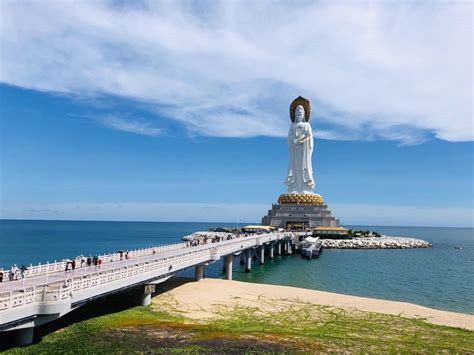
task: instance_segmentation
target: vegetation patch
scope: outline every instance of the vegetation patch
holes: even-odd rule
[[[265,307],[251,307],[243,305],[215,305],[213,318],[199,321],[188,318],[170,303],[152,307],[137,307],[78,322],[44,336],[38,343],[27,347],[10,349],[6,354],[45,354],[68,353],[75,354],[108,353],[167,353],[174,352],[197,353],[245,353],[344,352],[369,353],[392,352],[397,353],[430,352],[473,353],[474,333],[466,330],[429,324],[421,320],[357,311],[353,311],[287,300],[261,300],[275,307],[274,312]]]

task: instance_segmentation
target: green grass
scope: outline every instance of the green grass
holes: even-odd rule
[[[38,343],[27,347],[10,349],[6,354],[44,354],[67,353],[73,354],[122,353],[196,353],[217,352],[252,353],[269,352],[274,353],[349,351],[357,353],[432,353],[436,352],[465,353],[473,352],[474,333],[466,330],[435,325],[419,320],[366,312],[352,311],[284,300],[266,300],[278,306],[271,311],[245,306],[218,306],[215,311],[216,317],[205,321],[197,321],[189,319],[181,315],[171,303],[161,302],[159,307],[150,308],[138,307],[76,323],[47,335]]]

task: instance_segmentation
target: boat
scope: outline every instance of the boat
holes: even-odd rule
[[[320,241],[318,237],[307,237],[302,241],[301,246],[301,253],[302,257],[307,259],[310,260],[313,258],[319,258],[323,248],[322,246],[322,242]]]

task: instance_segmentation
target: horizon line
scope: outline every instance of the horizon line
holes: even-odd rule
[[[130,220],[92,220],[84,219],[80,220],[68,219],[33,219],[11,218],[0,218],[0,221],[32,221],[55,222],[105,222],[128,223],[205,223],[220,224],[218,223],[227,224],[254,224],[261,225],[261,223],[248,221],[247,222],[241,221],[237,222],[235,221],[231,222],[215,221],[164,221]],[[432,226],[410,225],[386,225],[354,224],[344,224],[347,226],[355,226],[386,227],[397,227],[420,228],[449,228],[470,229],[474,229],[474,226]]]

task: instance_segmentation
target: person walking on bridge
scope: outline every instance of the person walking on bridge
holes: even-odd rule
[[[66,264],[65,271],[67,271],[71,270],[72,266],[72,261],[71,259],[67,259],[65,260]]]
[[[18,268],[16,264],[15,264],[11,267],[10,274],[10,280],[18,280],[19,269]]]
[[[25,277],[25,272],[27,271],[27,267],[26,266],[22,264],[20,267],[21,280],[22,279],[26,278]]]

